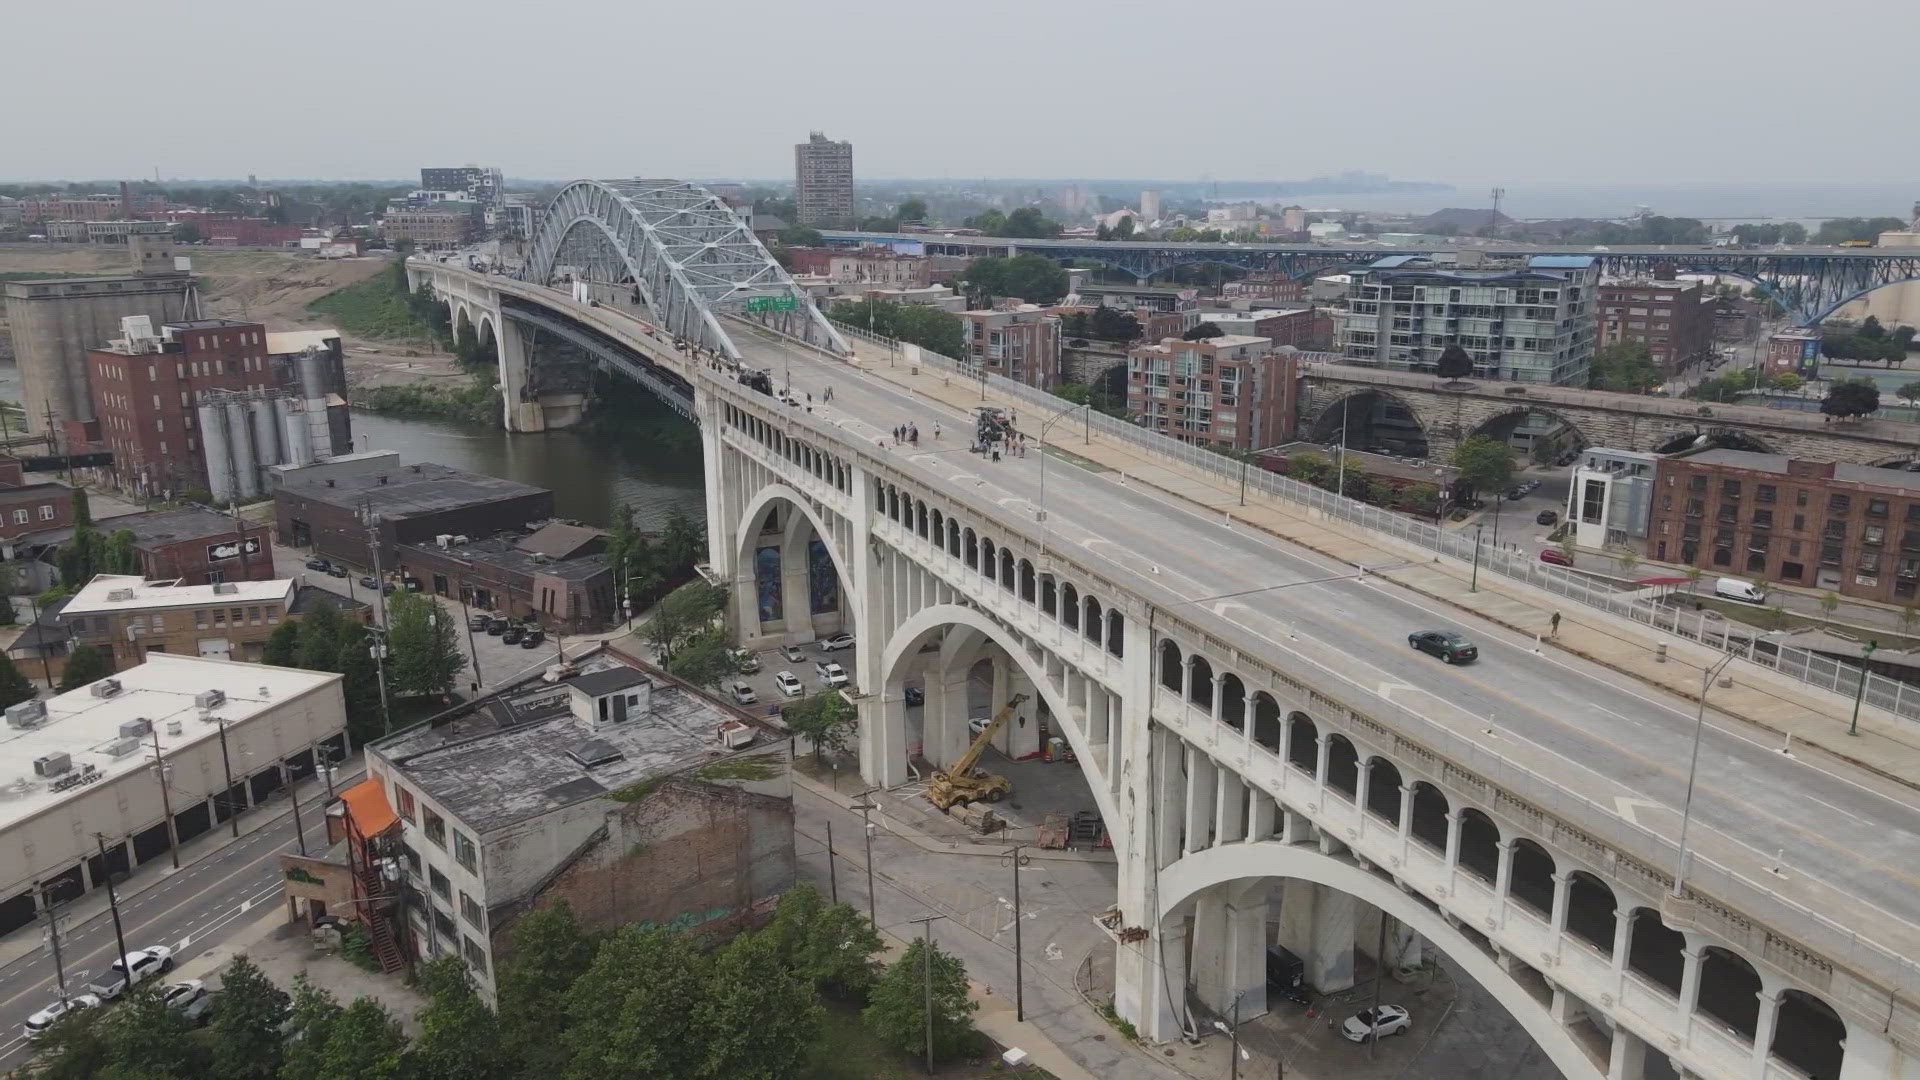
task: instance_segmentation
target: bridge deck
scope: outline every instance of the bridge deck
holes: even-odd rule
[[[1444,609],[1377,579],[1352,580],[1352,568],[1269,536],[1231,527],[1192,503],[1126,485],[1124,479],[1077,466],[1070,455],[1055,453],[1048,461],[1047,508],[1053,543],[1108,566],[1111,577],[1164,604],[1190,603],[1239,628],[1242,647],[1282,664],[1288,655],[1303,656],[1314,680],[1335,679],[1384,697],[1499,750],[1600,806],[1619,806],[1621,817],[1671,841],[1677,836],[1694,721],[1694,705],[1601,666],[1546,650],[1491,622]],[[1739,719],[1712,711],[1701,751],[1690,844],[1703,860],[1717,864],[1901,957],[1920,957],[1920,812],[1913,792],[1849,767],[1786,757],[1748,738]],[[970,418],[807,348],[741,329],[735,340],[748,362],[768,367],[778,386],[790,375],[795,394],[812,392],[814,417],[840,427],[867,449],[898,423],[918,422],[921,445],[896,451],[905,467],[1029,520],[1040,494],[1040,455],[991,462],[966,451]],[[1407,632],[1434,627],[1458,627],[1479,641],[1482,659],[1466,668],[1445,665],[1407,647]],[[1601,837],[1622,831],[1624,822],[1580,821]],[[559,291],[532,290],[562,311],[576,307]],[[1031,434],[1040,418],[1021,414],[1020,427]],[[830,384],[836,395],[829,405],[820,394]],[[517,281],[505,291],[531,290]]]

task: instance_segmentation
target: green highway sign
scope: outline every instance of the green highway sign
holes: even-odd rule
[[[750,313],[757,313],[773,311],[795,311],[798,307],[797,298],[791,295],[779,295],[777,296],[755,296],[748,299],[746,310]]]

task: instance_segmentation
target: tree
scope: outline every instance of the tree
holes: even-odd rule
[[[139,559],[136,548],[137,538],[130,529],[117,530],[106,539],[101,556],[99,571],[105,573],[128,575],[140,573]]]
[[[1886,338],[1887,332],[1876,316],[1869,314],[1858,329],[1856,337],[1878,342]]]
[[[267,665],[285,667],[297,666],[300,648],[300,621],[286,618],[269,636],[263,648],[262,662]]]
[[[1094,308],[1089,318],[1088,331],[1090,336],[1109,341],[1130,342],[1142,337],[1143,329],[1139,320],[1133,313],[1104,305]]]
[[[857,711],[838,691],[826,691],[809,696],[783,708],[782,719],[791,731],[813,743],[816,763],[827,753],[840,754],[846,747]]]
[[[1688,580],[1688,590],[1690,595],[1696,591],[1698,583],[1703,578],[1705,571],[1699,566],[1688,566],[1683,572],[1683,576]]]
[[[87,489],[75,486],[72,490],[72,500],[73,520],[76,527],[92,527],[93,519],[90,509],[90,502]]]
[[[402,696],[428,696],[449,694],[467,663],[458,643],[455,621],[432,600],[419,593],[399,592],[388,603],[388,623],[389,675],[393,692]]]
[[[1903,383],[1896,392],[1896,396],[1904,400],[1911,406],[1920,400],[1920,379]]]
[[[1450,382],[1472,375],[1474,366],[1471,356],[1458,344],[1448,344],[1437,359],[1435,367],[1436,374]]]
[[[567,1005],[568,990],[594,963],[598,942],[582,930],[564,899],[550,907],[537,908],[521,918],[511,929],[511,945],[505,960],[498,963],[499,1014],[508,1041],[524,1064],[528,1077],[555,1077],[566,1068],[565,1032],[570,1018]]]
[[[914,1053],[923,1049],[927,1037],[926,972],[924,965],[931,963],[934,1058],[951,1058],[961,1050],[972,1028],[971,1013],[975,1006],[968,996],[968,982],[964,967],[958,959],[917,937],[877,981],[863,1014],[870,1029],[883,1043],[903,1052]]]
[[[335,1026],[343,1010],[331,993],[312,985],[303,973],[296,976],[288,1017],[290,1022],[283,1065],[279,1072],[279,1080],[327,1080],[322,1058]]]
[[[862,915],[846,904],[828,905],[815,887],[801,882],[781,896],[774,920],[763,932],[775,944],[786,966],[821,990],[846,1000],[864,1001],[879,973],[875,958],[884,947],[876,929]]]
[[[1640,561],[1638,555],[1629,548],[1621,548],[1615,557],[1620,570],[1622,574],[1630,576]]]
[[[1066,270],[1052,259],[1033,253],[1024,253],[1010,259],[998,256],[989,256],[974,260],[961,279],[971,303],[983,306],[994,297],[1016,297],[1031,303],[1046,305],[1057,303],[1068,292],[1069,280]]]
[[[388,720],[383,705],[377,666],[371,653],[369,637],[364,632],[343,634],[335,663],[330,669],[343,675],[342,691],[352,745],[361,746],[385,734],[388,729]]]
[[[17,624],[18,616],[13,603],[13,597],[18,581],[15,569],[11,562],[0,561],[0,626],[11,626]]]
[[[738,673],[739,667],[731,637],[723,627],[711,626],[705,630],[689,637],[665,666],[669,673],[694,685],[716,690],[729,678]]]
[[[394,1080],[405,1075],[404,1058],[407,1042],[397,1018],[371,997],[359,997],[333,1018],[324,1046],[318,1049],[318,1072],[315,1080]],[[304,1046],[297,1046],[289,1051],[289,1060],[313,1051]]]
[[[963,227],[977,230],[988,236],[1006,236],[1007,215],[997,209],[989,209],[980,214],[963,219]]]
[[[699,1022],[704,1031],[705,1063],[700,1076],[714,1080],[780,1080],[799,1075],[819,1038],[823,1011],[811,987],[785,963],[773,940],[763,932],[738,936],[717,952],[712,961]]]
[[[82,644],[75,647],[68,657],[59,685],[59,692],[65,692],[82,687],[113,674],[113,668],[106,654],[93,644]]]
[[[1192,341],[1205,340],[1225,336],[1225,332],[1215,323],[1208,321],[1203,321],[1182,335],[1183,340]]]
[[[1603,347],[1596,352],[1590,371],[1590,385],[1595,388],[1621,393],[1643,394],[1660,383],[1661,374],[1647,345],[1641,342],[1621,342]]]
[[[1286,475],[1303,483],[1319,486],[1324,486],[1335,471],[1331,461],[1323,454],[1315,452],[1304,452],[1291,455],[1286,460]]]
[[[280,1028],[288,1017],[291,1005],[289,996],[274,985],[244,953],[235,957],[222,976],[218,1010],[214,1011],[209,1033],[211,1056],[209,1080],[271,1080],[278,1073],[285,1043]]]
[[[1819,598],[1819,604],[1824,614],[1831,619],[1841,602],[1839,595],[1832,591],[1825,591]]]
[[[207,1054],[204,1043],[192,1037],[192,1024],[183,1014],[167,1005],[157,984],[149,984],[124,997],[103,1020],[99,1029],[106,1045],[106,1062],[95,1075],[101,1080],[198,1080],[206,1074]]]
[[[924,200],[917,198],[910,198],[901,202],[895,209],[894,216],[898,222],[922,224],[928,220],[928,207]]]
[[[33,683],[20,671],[15,663],[4,652],[0,652],[0,710],[30,700],[37,696],[37,690]]]
[[[1512,450],[1505,444],[1484,436],[1473,436],[1461,443],[1454,451],[1453,463],[1459,471],[1459,480],[1475,491],[1497,490],[1510,482],[1515,470],[1515,462]]]
[[[1113,238],[1120,241],[1130,240],[1136,232],[1136,219],[1130,215],[1122,217],[1113,230]]]
[[[1864,379],[1837,380],[1830,384],[1825,398],[1821,404],[1820,410],[1823,414],[1842,419],[1855,418],[1876,412],[1880,408],[1878,387],[1872,380]]]
[[[1009,237],[1043,239],[1058,236],[1062,230],[1061,225],[1044,217],[1038,209],[1033,207],[1021,207],[1006,216],[1002,230],[999,234]]]
[[[723,610],[728,596],[726,590],[702,580],[695,580],[680,586],[655,605],[645,629],[645,635],[663,662],[671,661],[676,651],[693,636],[706,630]]]
[[[1904,231],[1909,223],[1899,218],[1891,217],[1855,218],[1830,218],[1821,223],[1813,238],[1814,244],[1835,245],[1850,242],[1874,242],[1882,232]]]
[[[334,671],[338,662],[341,639],[347,628],[346,621],[338,610],[328,603],[302,616],[299,622],[298,643],[295,666],[312,671]]]
[[[416,1014],[420,1033],[407,1052],[408,1080],[507,1080],[517,1074],[515,1055],[505,1037],[502,1022],[477,996],[464,959],[456,954],[444,954],[421,967],[419,983],[430,1002]]]
[[[42,1032],[35,1044],[37,1069],[32,1073],[37,1080],[95,1080],[108,1066],[112,1055],[102,1009],[81,1009],[69,1012]]]
[[[629,924],[602,943],[592,964],[567,993],[568,1026],[562,1040],[571,1053],[566,1080],[600,1080],[605,1077],[698,1077],[705,1061],[707,1032],[701,1022],[708,985],[708,961],[686,937],[658,928],[644,929]]]
[[[784,247],[819,247],[825,245],[825,237],[817,230],[803,225],[789,225],[777,234],[778,243]]]
[[[1796,372],[1784,371],[1773,375],[1770,380],[1773,387],[1784,392],[1793,393],[1799,391],[1804,385],[1806,380]]]

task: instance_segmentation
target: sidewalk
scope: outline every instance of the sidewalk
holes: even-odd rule
[[[1526,636],[1545,635],[1554,612],[1562,616],[1558,634],[1543,647],[1556,647],[1693,702],[1699,700],[1703,671],[1721,654],[1686,641],[1666,641],[1646,627],[1539,591],[1495,574],[1481,574],[1479,590],[1470,591],[1467,567],[1338,522],[1323,520],[1306,508],[1253,491],[1240,506],[1238,487],[1227,479],[1148,456],[1106,436],[1082,443],[1080,430],[1068,424],[1052,433],[1049,443],[1094,466],[1221,513],[1224,524],[1249,526],[1370,572],[1429,599],[1464,609]],[[1780,677],[1755,665],[1739,661],[1728,667],[1710,697],[1716,711],[1750,723],[1802,753],[1807,746],[1906,785],[1920,787],[1920,727],[1869,706],[1861,711],[1858,737],[1846,735],[1852,701]],[[980,382],[953,378],[935,369],[888,365],[885,349],[857,340],[855,367],[965,416],[982,402]],[[988,390],[987,401],[1016,409],[1033,407]],[[1667,644],[1668,660],[1657,660],[1655,643]]]

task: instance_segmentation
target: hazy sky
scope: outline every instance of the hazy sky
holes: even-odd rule
[[[1606,0],[1374,0],[1370,2],[973,0],[967,3],[601,0],[424,5],[369,0],[106,1],[92,5],[10,4],[0,98],[9,105],[0,145],[0,179],[133,176],[382,178],[412,176],[421,165],[491,163],[518,177],[624,176],[791,177],[793,144],[814,128],[853,142],[859,177],[1299,178],[1352,168],[1456,182],[1809,180],[1838,165],[1854,180],[1920,180],[1920,143],[1912,129],[1920,7],[1914,0]]]

